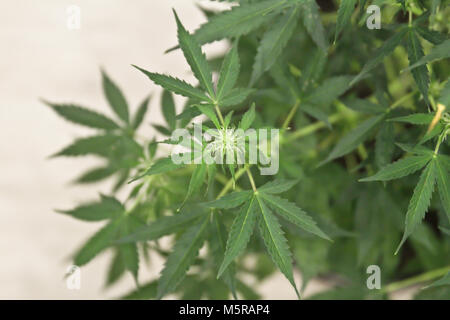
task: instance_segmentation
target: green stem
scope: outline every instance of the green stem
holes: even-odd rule
[[[319,121],[317,122],[312,124],[305,127],[294,132],[285,140],[284,139],[284,143],[287,143],[291,141],[311,134],[317,131],[318,130],[326,127],[326,125],[323,121]],[[342,114],[340,113],[335,113],[328,118],[329,123],[332,124],[346,117]]]
[[[296,112],[299,107],[300,103],[300,99],[297,99],[295,104],[294,105],[291,109],[289,113],[282,126],[282,129],[284,129],[288,128],[289,125]]]
[[[233,185],[233,179],[229,179],[228,181],[220,192],[216,198],[218,199],[219,198],[226,194],[232,187]],[[235,175],[235,180],[237,181],[246,171],[248,167],[248,165],[245,166],[237,171]]]
[[[413,91],[403,96],[397,100],[389,107],[389,111],[394,109],[410,98],[416,94],[416,90]]]
[[[215,108],[215,110],[223,127],[225,127],[225,125],[223,117],[218,105],[216,103]]]
[[[384,287],[381,291],[384,293],[389,293],[424,282],[430,281],[443,276],[449,272],[450,272],[450,266],[449,266],[438,269],[432,270],[416,276],[392,283]]]
[[[255,192],[257,191],[255,183],[251,172],[248,166],[246,169],[247,174],[251,184],[253,191]]]

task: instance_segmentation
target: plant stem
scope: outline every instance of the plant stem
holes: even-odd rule
[[[247,174],[251,184],[253,191],[255,192],[257,191],[255,183],[251,172],[248,166],[246,169]]]
[[[227,193],[232,187],[233,183],[233,179],[229,179],[228,181],[220,192],[216,198],[217,199],[221,197]],[[238,180],[246,171],[248,167],[248,165],[245,166],[237,171],[235,175],[235,180]]]
[[[225,127],[225,125],[223,117],[218,105],[216,103],[215,108],[215,110],[218,115],[220,121],[223,127]]]
[[[299,107],[300,103],[300,99],[297,99],[295,104],[294,105],[291,109],[289,113],[282,126],[282,129],[284,129],[288,128],[289,125],[296,112]]]
[[[400,105],[405,101],[409,99],[411,97],[417,92],[415,90],[403,96],[397,100],[390,106],[388,110],[392,110],[399,106]]]
[[[285,141],[286,143],[291,141],[308,135],[311,134],[320,129],[326,127],[325,123],[321,121],[317,121],[319,122],[314,123],[296,131],[291,134]],[[332,124],[344,118],[345,118],[343,114],[339,113],[335,113],[328,118],[329,123]]]
[[[450,271],[450,266],[441,268],[426,272],[400,281],[394,282],[384,287],[384,288],[380,290],[384,293],[390,293],[404,288],[424,282],[430,281],[445,275]]]

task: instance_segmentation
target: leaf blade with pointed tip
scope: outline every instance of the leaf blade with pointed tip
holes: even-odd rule
[[[107,100],[111,108],[117,116],[121,119],[126,123],[130,122],[129,121],[129,114],[128,105],[124,96],[122,92],[118,86],[110,79],[106,72],[102,71],[102,84],[104,93]]]
[[[444,162],[443,158],[438,155],[434,161],[436,162],[437,178],[437,183],[441,201],[450,223],[450,178],[449,169]]]
[[[251,86],[261,77],[263,73],[270,69],[288,42],[293,33],[298,21],[299,10],[299,6],[294,6],[287,11],[263,36],[260,42],[254,62],[250,85]]]
[[[213,201],[207,202],[203,205],[205,205],[211,208],[228,209],[234,208],[242,204],[251,197],[252,193],[251,191],[241,191],[239,192],[234,192],[226,195],[218,199]]]
[[[217,86],[217,97],[219,100],[225,95],[229,93],[229,92],[234,86],[237,80],[239,73],[240,65],[237,47],[237,44],[234,44],[230,51],[225,57],[219,74],[219,78]]]
[[[298,179],[292,180],[279,179],[275,179],[275,180],[268,182],[260,187],[258,187],[258,191],[261,191],[265,193],[273,194],[277,194],[282,193],[290,189],[295,185],[297,184],[299,180]]]
[[[198,79],[201,85],[209,94],[213,100],[215,96],[212,80],[212,74],[209,66],[207,62],[206,58],[201,49],[200,45],[196,42],[195,38],[188,33],[180,21],[174,9],[174,13],[177,25],[178,42],[181,49],[196,78]]]
[[[162,98],[161,103],[162,111],[164,118],[166,121],[168,125],[170,130],[173,131],[176,127],[176,116],[175,105],[172,94],[168,91],[167,90],[163,90]]]
[[[259,195],[256,196],[256,198],[259,205],[260,214],[259,225],[262,236],[267,249],[273,261],[289,281],[294,288],[299,297],[299,294],[293,276],[291,253],[286,239],[277,219],[271,212]]]
[[[431,159],[431,155],[423,155],[419,156],[413,156],[402,159],[388,165],[383,168],[373,176],[358,180],[361,182],[374,181],[387,181],[400,178],[411,174],[423,168]]]
[[[137,110],[133,118],[131,126],[132,126],[132,128],[136,130],[142,123],[146,114],[148,109],[148,105],[150,100],[150,96],[149,96],[143,100]]]
[[[408,35],[407,43],[407,49],[410,66],[413,65],[422,58],[424,57],[423,50],[420,41],[415,32],[411,30]],[[429,78],[428,71],[427,67],[422,65],[415,68],[411,70],[414,79],[419,89],[428,105],[429,105],[428,92],[429,82]]]
[[[230,90],[228,94],[222,97],[218,102],[218,103],[221,107],[225,107],[232,106],[239,104],[246,100],[249,95],[255,91],[255,89],[249,88],[235,88],[231,90]]]
[[[107,219],[112,219],[118,217],[125,210],[122,204],[116,199],[112,197],[102,196],[101,201],[81,205],[71,210],[58,210],[57,212],[69,215],[77,219],[85,221],[99,221]]]
[[[450,57],[450,40],[446,40],[440,44],[432,48],[432,49],[429,54],[421,57],[420,59],[413,63],[407,68],[404,70],[409,70],[417,68],[424,65],[425,64],[438,60],[445,59]]]
[[[226,250],[224,256],[223,261],[219,269],[217,277],[219,278],[236,257],[244,250],[253,232],[256,221],[257,213],[257,205],[254,195],[241,209],[234,220],[230,230],[226,246]]]
[[[388,119],[387,121],[404,122],[412,124],[424,125],[428,125],[432,120],[434,116],[433,114],[420,113],[417,113],[406,116],[398,117]]]
[[[161,298],[168,293],[175,289],[185,276],[187,271],[194,261],[197,256],[199,251],[203,244],[208,223],[208,219],[204,219],[202,222],[187,229],[177,241],[165,264],[164,268],[161,273],[161,276],[158,282],[157,299]]]
[[[192,86],[184,81],[177,78],[172,77],[157,73],[153,73],[141,68],[134,66],[137,69],[143,73],[151,80],[156,84],[161,86],[166,89],[180,95],[200,101],[204,101],[211,102],[209,98],[204,94],[204,92]]]
[[[67,120],[73,123],[97,129],[112,130],[120,128],[114,121],[103,115],[94,111],[72,104],[56,104],[48,102],[44,102],[49,106],[58,114]]]
[[[350,19],[355,9],[356,4],[357,0],[341,0],[341,2],[337,13],[337,17],[336,28],[335,37],[334,41],[336,42],[337,38],[344,28],[350,21]]]
[[[253,103],[250,109],[244,114],[240,123],[239,124],[239,128],[245,131],[246,130],[250,127],[253,122],[255,118],[255,104]]]
[[[318,47],[325,51],[327,48],[326,38],[324,28],[322,24],[321,19],[319,13],[319,7],[315,0],[305,0],[300,3],[301,9],[300,11],[302,16],[303,23],[308,33],[311,37]]]
[[[405,222],[405,227],[404,234],[400,243],[395,253],[397,253],[404,243],[409,236],[413,233],[415,229],[421,222],[425,215],[430,203],[433,191],[436,178],[436,168],[435,161],[430,161],[426,168],[423,171],[420,177],[420,179],[414,190],[414,192],[409,204]]]
[[[287,200],[277,196],[272,195],[267,193],[261,192],[261,196],[273,210],[287,220],[301,228],[306,231],[316,235],[322,238],[327,240],[331,240],[317,225],[315,221],[304,211],[298,207],[293,203]]]

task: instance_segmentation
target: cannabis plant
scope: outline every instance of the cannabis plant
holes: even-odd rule
[[[90,263],[101,251],[112,250],[114,254],[105,277],[108,287],[129,271],[137,285],[125,298],[161,299],[170,294],[183,299],[261,298],[255,285],[277,272],[281,272],[299,297],[313,277],[328,277],[330,288],[312,298],[364,299],[389,298],[392,292],[410,285],[435,281],[430,287],[417,293],[416,298],[450,298],[450,164],[448,136],[450,131],[449,31],[450,9],[443,0],[316,1],[312,0],[240,0],[223,12],[203,10],[208,20],[195,31],[187,31],[174,10],[178,43],[167,51],[181,50],[197,82],[193,83],[133,66],[144,78],[162,87],[161,109],[165,125],[153,124],[157,137],[144,137],[136,133],[146,120],[149,96],[133,111],[116,83],[102,70],[103,91],[116,119],[73,104],[45,103],[66,120],[95,130],[94,135],[78,139],[54,155],[60,157],[94,155],[104,159],[104,165],[92,169],[77,178],[78,183],[94,183],[114,176],[116,180],[111,192],[71,209],[59,212],[83,221],[104,221],[104,226],[88,239],[73,256],[74,265],[81,266]],[[139,279],[139,272],[152,253],[164,258],[166,262],[157,279]],[[223,56],[205,58],[201,45],[223,39],[228,40],[229,48]],[[381,283],[367,281],[375,265]],[[185,96],[183,108],[175,108],[174,95]],[[378,27],[368,27],[378,19]],[[262,143],[252,145],[253,137]]]

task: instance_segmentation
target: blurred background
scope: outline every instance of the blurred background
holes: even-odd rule
[[[109,193],[113,181],[92,185],[76,185],[70,182],[97,159],[86,157],[73,159],[67,158],[48,159],[48,157],[76,138],[88,135],[92,131],[66,122],[38,100],[44,98],[53,102],[73,102],[112,115],[102,94],[100,67],[104,68],[112,79],[122,88],[133,111],[147,94],[152,93],[151,107],[141,131],[141,135],[155,135],[148,123],[158,123],[161,119],[158,103],[160,90],[130,65],[135,64],[153,71],[166,73],[194,82],[180,51],[164,54],[164,50],[176,44],[176,27],[172,11],[175,8],[187,29],[192,31],[206,20],[197,5],[221,9],[225,5],[203,1],[175,0],[123,0],[44,0],[0,1],[0,36],[2,43],[0,54],[0,119],[1,136],[0,143],[0,299],[101,299],[118,297],[135,288],[131,276],[122,278],[121,282],[108,290],[103,289],[109,257],[108,252],[81,269],[81,290],[67,290],[64,276],[71,263],[71,255],[100,225],[81,222],[56,213],[54,209],[67,209],[86,201],[96,199],[99,192]],[[294,299],[295,295],[288,282],[278,274],[258,286],[266,299]],[[141,268],[140,280],[144,282],[160,273],[163,261],[152,256],[152,265]],[[80,8],[80,29],[71,30],[67,27],[71,4]],[[220,53],[227,47],[225,43],[216,43],[205,47],[208,57]],[[313,281],[307,292],[316,292],[323,284]]]

